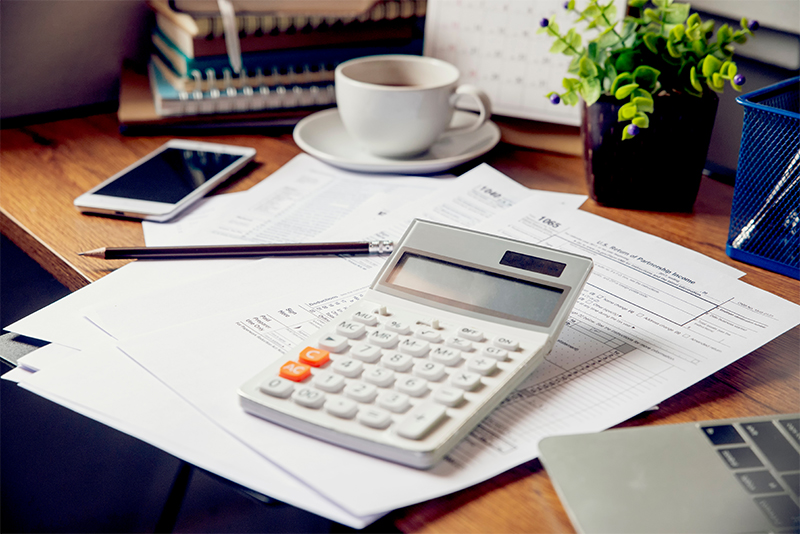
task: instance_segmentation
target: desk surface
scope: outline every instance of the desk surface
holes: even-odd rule
[[[106,246],[144,245],[141,227],[137,222],[80,215],[71,204],[75,197],[163,144],[169,137],[126,137],[119,134],[115,115],[100,115],[0,131],[0,231],[71,290],[77,290],[123,264],[78,256],[78,252]],[[574,532],[546,473],[537,461],[532,461],[466,490],[394,512],[390,517],[403,532]],[[800,410],[800,327],[790,331],[724,369],[661,404],[659,409],[622,425],[662,424],[795,411]],[[677,243],[746,272],[745,282],[800,304],[800,282],[726,257],[725,249],[733,191],[732,187],[704,177],[693,214],[656,213],[606,208],[588,200],[581,209]],[[482,160],[530,188],[586,194],[581,158],[522,149],[502,143]],[[275,136],[233,135],[202,137],[208,141],[253,146],[259,151],[251,173],[219,188],[218,193],[245,190],[269,175],[300,152],[288,134]]]

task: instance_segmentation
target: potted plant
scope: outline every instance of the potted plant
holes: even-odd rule
[[[590,0],[584,9],[576,9],[575,0],[570,0],[563,5],[594,36],[587,41],[574,27],[562,34],[554,18],[542,20],[540,30],[555,38],[550,52],[572,56],[561,94],[553,91],[546,96],[555,104],[577,105],[582,99],[583,108],[581,129],[587,180],[591,196],[600,204],[619,207],[665,211],[691,211],[698,191],[715,119],[719,94],[728,83],[738,92],[745,81],[732,58],[735,44],[743,44],[758,26],[758,22],[742,19],[737,30],[724,23],[715,31],[714,21],[702,21],[696,13],[690,15],[690,5],[669,0],[629,0],[627,14],[619,20],[614,0]]]

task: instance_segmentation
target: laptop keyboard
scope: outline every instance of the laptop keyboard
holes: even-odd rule
[[[700,425],[702,430],[716,449],[721,459],[730,470],[732,474],[753,498],[755,502],[777,529],[800,529],[800,416],[775,415],[774,419],[756,418],[744,418],[716,425]]]

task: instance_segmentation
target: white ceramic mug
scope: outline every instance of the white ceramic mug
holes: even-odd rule
[[[491,105],[488,96],[481,90],[471,85],[458,85],[459,71],[455,66],[439,59],[409,55],[379,55],[359,58],[339,64],[335,71],[335,89],[338,111],[347,133],[367,151],[378,156],[397,158],[412,157],[423,153],[444,135],[456,135],[476,131],[491,117]],[[465,97],[472,99],[478,110],[475,121],[462,127],[449,127],[459,99]]]

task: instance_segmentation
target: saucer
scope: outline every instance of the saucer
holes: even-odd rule
[[[427,152],[415,157],[404,159],[397,159],[375,156],[364,151],[344,129],[338,110],[334,108],[315,113],[301,120],[296,126],[293,132],[294,140],[301,149],[313,156],[331,165],[348,170],[364,172],[403,174],[426,174],[444,171],[483,155],[495,146],[500,140],[500,131],[495,123],[488,121],[474,132],[445,136],[435,143]],[[456,110],[451,125],[458,126],[473,121],[476,114]]]

